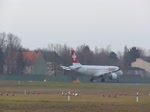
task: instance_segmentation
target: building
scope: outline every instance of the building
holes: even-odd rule
[[[47,64],[43,57],[42,53],[40,52],[34,52],[28,51],[30,52],[23,52],[23,56],[26,64],[25,67],[24,73],[27,74],[28,74],[32,75],[30,74],[35,75],[33,74],[40,75],[46,75],[48,73],[47,70]]]
[[[131,63],[131,67],[134,67],[142,69],[146,71],[144,75],[149,76],[150,76],[149,73],[150,75],[150,63],[141,59],[142,58],[137,58],[135,62]]]

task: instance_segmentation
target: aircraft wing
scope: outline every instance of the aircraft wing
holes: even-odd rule
[[[62,69],[70,71],[71,69],[69,67],[65,66],[61,66]]]

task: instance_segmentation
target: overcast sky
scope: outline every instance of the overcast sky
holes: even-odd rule
[[[89,45],[92,50],[96,46],[99,48],[107,48],[108,45],[111,45],[111,51],[123,51],[125,44],[129,47],[136,46],[141,47],[146,49],[150,49],[150,0],[0,0],[0,32],[12,33],[22,39],[22,46],[31,49],[41,48],[45,48],[51,43],[66,44],[71,47],[75,48],[80,45],[85,44]]]

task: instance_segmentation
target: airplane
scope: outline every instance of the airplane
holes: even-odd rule
[[[66,66],[61,66],[61,68],[65,70],[74,71],[78,73],[86,75],[91,77],[90,80],[90,82],[92,82],[97,78],[101,78],[101,82],[105,82],[105,77],[107,77],[108,76],[110,80],[117,80],[117,82],[119,81],[119,77],[123,75],[123,73],[121,69],[119,67],[115,66],[106,66],[90,65],[84,65],[80,64],[80,63],[76,55],[74,50],[71,50],[72,61],[72,65],[68,67]]]

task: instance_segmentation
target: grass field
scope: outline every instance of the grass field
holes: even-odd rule
[[[150,110],[150,95],[149,97],[150,89],[150,84],[139,84],[141,85],[135,84],[110,84],[112,83],[106,84],[98,83],[90,84],[86,83],[80,84],[64,83],[60,83],[38,82],[19,82],[21,83],[15,82],[0,82],[0,92],[4,94],[0,96],[0,112],[34,112],[32,111],[39,112],[111,112],[145,112],[149,112]],[[79,93],[79,96],[71,96],[71,100],[67,102],[67,96],[65,96],[61,95],[62,91],[66,92],[68,91],[75,92]],[[139,94],[139,101],[137,104],[136,99],[136,95],[137,91]],[[29,91],[29,94],[25,94],[25,92],[28,93]],[[14,96],[12,96],[12,93],[14,93]],[[5,94],[8,93],[8,96]],[[32,94],[34,91],[34,95]],[[110,94],[110,96],[107,95]],[[117,94],[116,96],[114,95]]]

